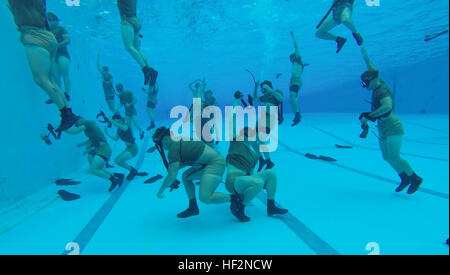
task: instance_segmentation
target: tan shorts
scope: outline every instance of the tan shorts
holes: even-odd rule
[[[379,120],[378,122],[378,126],[379,134],[381,139],[384,139],[389,136],[398,135],[404,135],[404,129],[403,125],[401,121],[397,116],[393,115],[390,116],[390,117],[385,120]]]
[[[139,33],[139,30],[140,32],[142,26],[140,20],[136,17],[123,17],[121,23],[123,25],[128,25],[133,27],[135,33]]]
[[[217,155],[213,160],[209,162],[203,170],[204,174],[213,175],[220,176],[218,177],[223,177],[224,173],[226,169],[226,163],[224,159],[221,155],[217,154]]]
[[[222,156],[219,155],[209,162],[209,163],[199,167],[199,166],[194,167],[196,166],[190,168],[183,173],[187,176],[200,172],[204,175],[215,175],[221,177],[223,177],[224,173],[226,169],[226,163]]]
[[[54,35],[50,32],[44,29],[32,27],[21,27],[20,29],[21,35],[20,40],[23,45],[33,45],[38,46],[45,49],[49,52],[51,56],[55,55],[58,45],[58,43]]]

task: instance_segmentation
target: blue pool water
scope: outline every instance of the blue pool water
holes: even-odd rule
[[[84,254],[370,254],[370,243],[376,243],[381,254],[448,254],[449,220],[449,80],[449,40],[448,33],[426,43],[424,36],[448,29],[449,15],[448,1],[438,0],[394,1],[380,0],[380,6],[369,7],[363,0],[355,0],[354,20],[365,41],[366,50],[388,84],[395,88],[396,112],[406,127],[401,154],[424,179],[421,189],[412,196],[394,191],[400,180],[395,172],[382,158],[376,135],[370,133],[367,139],[360,139],[359,113],[370,110],[368,91],[361,88],[359,76],[366,69],[358,47],[347,30],[341,25],[334,31],[350,39],[337,56],[334,43],[315,38],[315,27],[330,6],[331,1],[281,0],[226,1],[206,0],[138,0],[138,16],[142,22],[142,48],[159,74],[158,80],[160,91],[155,115],[157,126],[170,126],[169,111],[176,105],[191,106],[193,97],[187,85],[196,79],[205,77],[221,107],[232,105],[234,91],[239,90],[248,95],[253,90],[253,81],[245,70],[250,69],[257,79],[271,79],[275,87],[284,92],[285,123],[279,126],[279,147],[272,155],[278,179],[277,202],[289,211],[288,216],[267,218],[265,192],[261,193],[246,210],[252,222],[241,224],[231,215],[227,205],[208,205],[199,203],[200,215],[186,220],[179,220],[175,215],[187,207],[187,199],[182,187],[158,199],[156,194],[162,181],[146,185],[142,177],[126,183],[112,194],[107,192],[108,182],[89,174],[86,158],[76,146],[84,138],[66,135],[49,147],[39,138],[48,123],[57,124],[60,117],[53,106],[44,104],[47,96],[34,82],[10,12],[4,3],[0,5],[3,38],[1,46],[0,87],[4,96],[0,103],[2,157],[0,168],[0,254],[62,254],[75,242]],[[150,125],[146,110],[146,95],[141,91],[143,79],[139,66],[124,49],[120,34],[120,19],[115,0],[80,0],[80,7],[66,5],[66,0],[50,0],[46,9],[57,14],[70,36],[72,95],[71,107],[86,118],[94,119],[100,109],[107,110],[101,80],[95,63],[97,54],[118,81],[136,94],[138,119],[142,127]],[[293,51],[289,30],[295,30],[304,62],[309,64],[303,75],[304,84],[299,95],[303,121],[296,127],[289,126],[293,116],[288,96],[291,67],[289,56]],[[144,139],[137,142],[141,150],[131,163],[151,176],[166,173],[157,153],[149,154],[143,149],[150,148],[152,131],[147,131]],[[63,189],[81,195],[81,199],[70,202],[62,201],[56,192],[61,188],[53,183],[57,178],[73,178],[83,183]],[[327,162],[305,158],[306,153],[334,157],[338,162]],[[114,157],[122,151],[123,144],[111,142]],[[227,154],[228,142],[221,142],[217,149],[223,156]],[[352,146],[352,149],[338,149],[335,144]],[[218,190],[226,192],[222,183]]]

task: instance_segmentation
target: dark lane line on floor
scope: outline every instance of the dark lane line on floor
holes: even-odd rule
[[[404,121],[405,123],[413,125],[427,129],[437,132],[449,134],[449,132],[444,130],[439,129],[420,124],[407,121]]]
[[[80,254],[81,254],[104,221],[122,195],[126,189],[130,182],[125,179],[121,187],[115,191],[91,219],[81,232],[79,233],[73,241],[75,243],[79,246],[79,250]],[[138,171],[142,166],[144,160],[146,152],[145,148],[147,148],[150,139],[148,135],[144,141],[142,145],[141,152],[137,161],[135,167]],[[65,250],[61,255],[67,255],[72,251]]]
[[[319,236],[316,234],[298,219],[290,213],[284,215],[276,218],[280,220],[299,238],[318,255],[342,255]],[[267,197],[265,193],[260,192],[257,197],[267,208]],[[277,207],[283,208],[282,206],[277,203]]]
[[[318,131],[330,136],[345,143],[354,147],[359,147],[359,148],[371,150],[376,151],[381,151],[377,148],[376,148],[355,144],[335,135],[331,133],[316,126],[312,126],[312,128],[317,130]],[[420,155],[416,154],[406,153],[400,153],[403,155],[415,157],[420,158],[433,160],[445,162],[449,162],[449,159],[434,157]]]
[[[396,185],[396,186],[400,184],[400,182],[383,177],[360,170],[350,167],[339,164],[335,162],[329,162],[320,160],[316,160],[336,167],[337,167],[353,172],[373,178],[382,181],[390,183]],[[418,191],[419,192],[425,193],[433,196],[449,200],[449,194],[444,193],[425,188],[421,187]],[[297,151],[286,144],[279,140],[279,145],[283,147],[292,153],[297,154],[295,155],[305,156],[305,154]],[[345,142],[347,141],[341,140]]]

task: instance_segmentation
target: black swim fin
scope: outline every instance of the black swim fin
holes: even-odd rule
[[[319,157],[313,154],[307,153],[306,152],[305,157],[306,157],[310,159],[319,159]]]
[[[329,162],[336,162],[337,160],[331,157],[320,155],[319,158],[321,160]]]
[[[77,194],[70,193],[64,190],[60,190],[57,192],[60,197],[65,201],[71,201],[79,199],[81,196]]]
[[[144,183],[148,184],[153,183],[163,178],[163,176],[161,175],[157,175],[153,177],[146,180]]]
[[[74,181],[70,179],[59,179],[55,181],[55,184],[59,186],[68,186],[77,185],[83,183],[80,181]]]
[[[135,175],[141,177],[148,176],[148,173],[146,172],[139,172]]]
[[[147,150],[147,153],[152,153],[158,148],[155,146],[150,148]]]

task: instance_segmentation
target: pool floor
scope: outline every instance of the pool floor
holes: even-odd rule
[[[303,121],[296,127],[289,126],[293,116],[288,115],[279,130],[279,148],[272,156],[278,178],[277,202],[289,211],[289,215],[274,218],[267,216],[265,192],[261,193],[246,210],[252,222],[240,223],[231,215],[228,205],[206,205],[199,202],[200,215],[187,219],[177,219],[176,214],[187,208],[187,200],[183,187],[165,194],[164,199],[157,199],[156,194],[162,182],[143,184],[146,178],[159,174],[165,175],[158,153],[147,154],[144,149],[132,163],[150,175],[145,178],[136,178],[111,194],[107,192],[110,183],[88,174],[87,168],[67,176],[83,184],[61,188],[81,195],[81,199],[70,202],[62,201],[56,193],[61,187],[51,185],[39,192],[5,209],[0,209],[0,254],[67,254],[71,243],[76,243],[81,254],[144,254],[148,255],[185,254],[245,254],[269,255],[288,254],[351,254],[366,255],[372,252],[383,254],[449,254],[449,247],[445,243],[449,234],[449,115],[401,115],[406,131],[402,152],[417,173],[424,178],[422,188],[414,195],[393,192],[400,181],[394,170],[383,161],[376,136],[371,133],[365,141],[359,138],[360,130],[356,114],[304,114]],[[338,162],[328,162],[304,158],[305,153],[334,157]],[[217,147],[225,156],[228,144],[224,142]],[[140,147],[149,148],[149,132]],[[336,148],[336,144],[353,147],[349,149]],[[121,150],[118,144],[113,157]],[[225,190],[222,184],[218,190]]]

